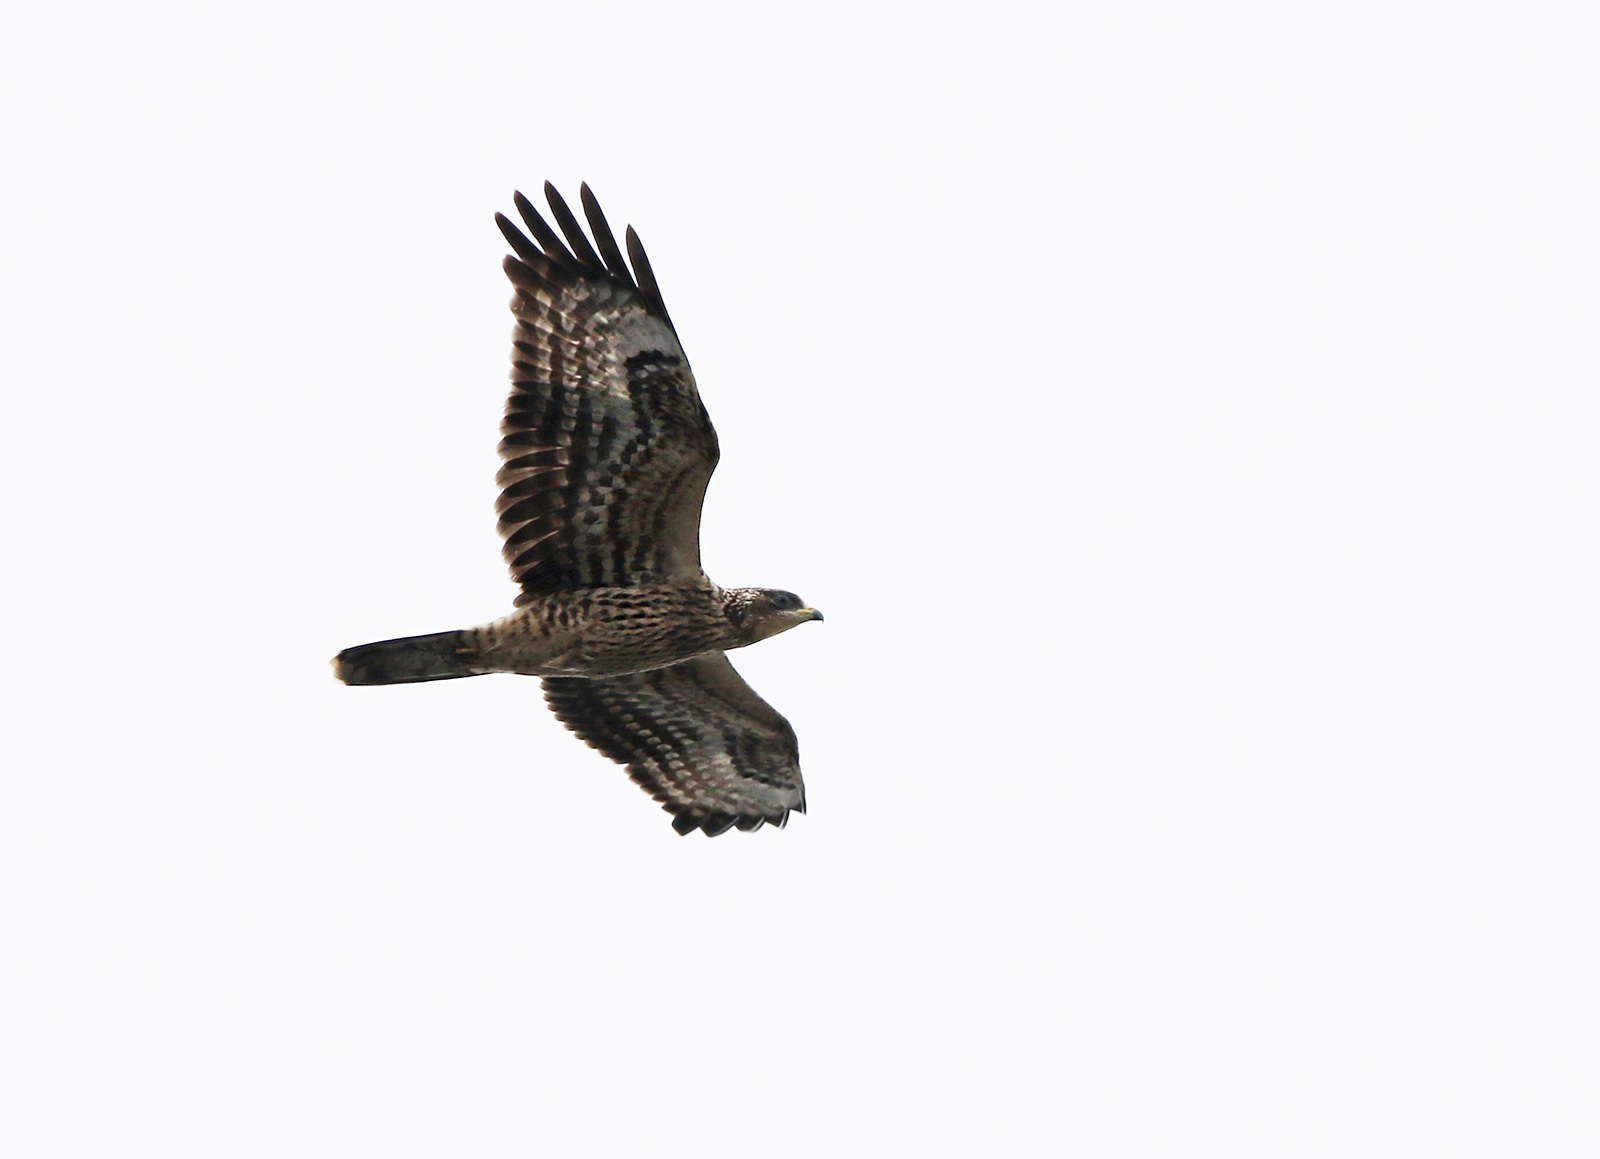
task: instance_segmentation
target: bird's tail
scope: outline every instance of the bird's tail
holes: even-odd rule
[[[475,650],[469,643],[467,631],[452,631],[376,642],[345,649],[332,661],[337,678],[349,685],[381,685],[457,678],[482,674],[486,669],[474,666]]]

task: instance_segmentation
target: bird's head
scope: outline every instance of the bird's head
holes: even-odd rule
[[[724,612],[750,643],[772,636],[808,621],[824,619],[822,613],[808,606],[794,593],[778,589],[742,588],[729,590],[725,595]]]

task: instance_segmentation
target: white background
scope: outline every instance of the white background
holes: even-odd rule
[[[1597,109],[1594,40],[1574,4],[1144,4],[712,8],[519,5],[60,6],[10,19],[3,39],[6,598],[0,1149],[9,1156],[586,1156],[590,1155],[1591,1156],[1596,1153],[1600,557],[1596,545]],[[550,177],[571,196],[582,179],[644,238],[725,447],[704,515],[705,563],[720,583],[792,587],[829,618],[735,656],[741,671],[798,729],[812,810],[784,831],[682,839],[621,771],[562,731],[525,677],[349,690],[325,663],[343,645],[491,620],[510,606],[491,513],[510,324],[493,212]]]

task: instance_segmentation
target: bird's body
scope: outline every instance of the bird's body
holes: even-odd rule
[[[349,685],[409,683],[504,672],[544,677],[547,702],[569,728],[614,759],[673,813],[678,832],[780,825],[805,803],[792,728],[742,681],[722,654],[822,616],[787,591],[759,588],[721,589],[700,568],[698,533],[701,502],[719,455],[717,439],[642,249],[631,229],[626,233],[632,273],[586,185],[582,203],[595,238],[592,246],[566,205],[547,183],[546,195],[571,251],[519,193],[516,206],[542,250],[502,216],[498,222],[518,256],[505,261],[516,292],[512,391],[502,428],[499,514],[505,558],[522,590],[512,614],[479,627],[378,642],[344,650],[334,661],[336,674]]]
[[[613,676],[661,668],[699,656],[746,646],[759,640],[743,622],[739,611],[750,593],[761,589],[725,591],[703,579],[699,582],[577,589],[541,595],[506,617],[475,628],[383,642],[361,647],[378,649],[377,655],[401,656],[401,645],[428,650],[458,670],[398,680],[396,669],[374,670],[370,660],[358,668],[359,649],[348,649],[335,661],[338,677],[349,684],[396,683],[501,672],[537,676]]]
[[[469,633],[491,670],[542,676],[611,676],[659,668],[703,654],[737,647],[746,643],[725,611],[726,593],[708,582],[580,589],[541,596],[513,614]]]

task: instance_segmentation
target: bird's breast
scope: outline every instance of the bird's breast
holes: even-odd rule
[[[494,670],[536,675],[610,676],[657,668],[735,646],[733,627],[722,613],[720,595],[707,586],[660,586],[653,587],[576,589],[538,597],[508,617],[475,630],[481,666]]]

